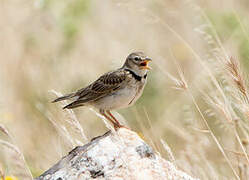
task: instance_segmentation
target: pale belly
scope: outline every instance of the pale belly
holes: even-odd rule
[[[133,86],[128,88],[128,87],[121,89],[110,95],[102,98],[94,102],[93,106],[99,109],[107,110],[111,110],[125,108],[134,104],[139,97],[141,96],[142,90],[143,89],[139,89],[137,86]],[[141,93],[139,92],[137,91],[141,91]]]

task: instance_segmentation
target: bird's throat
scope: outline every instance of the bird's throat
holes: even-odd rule
[[[129,71],[127,72],[131,73],[131,74],[137,81],[141,81],[144,77],[145,80],[147,77],[147,72],[144,76],[140,76],[136,74],[136,73],[129,69],[125,69],[125,71]]]

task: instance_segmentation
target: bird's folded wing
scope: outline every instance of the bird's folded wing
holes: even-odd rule
[[[119,71],[115,71],[109,72],[103,75],[98,79],[87,87],[79,90],[76,94],[76,96],[78,96],[77,100],[76,100],[64,108],[72,108],[80,106],[87,102],[96,100],[109,94],[118,90],[122,85],[126,78],[126,72],[122,70],[117,70]]]

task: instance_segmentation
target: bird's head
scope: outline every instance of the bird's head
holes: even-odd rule
[[[137,74],[138,75],[142,76],[146,74],[148,70],[152,69],[148,65],[149,62],[152,61],[151,59],[142,52],[135,52],[133,53],[132,53],[127,57],[123,67],[131,70]]]

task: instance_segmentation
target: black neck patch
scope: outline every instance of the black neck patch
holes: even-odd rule
[[[141,81],[142,79],[142,78],[146,79],[147,78],[147,74],[146,73],[143,77],[141,76],[137,75],[136,73],[129,69],[124,69],[127,71],[131,73],[134,78],[138,81]]]

